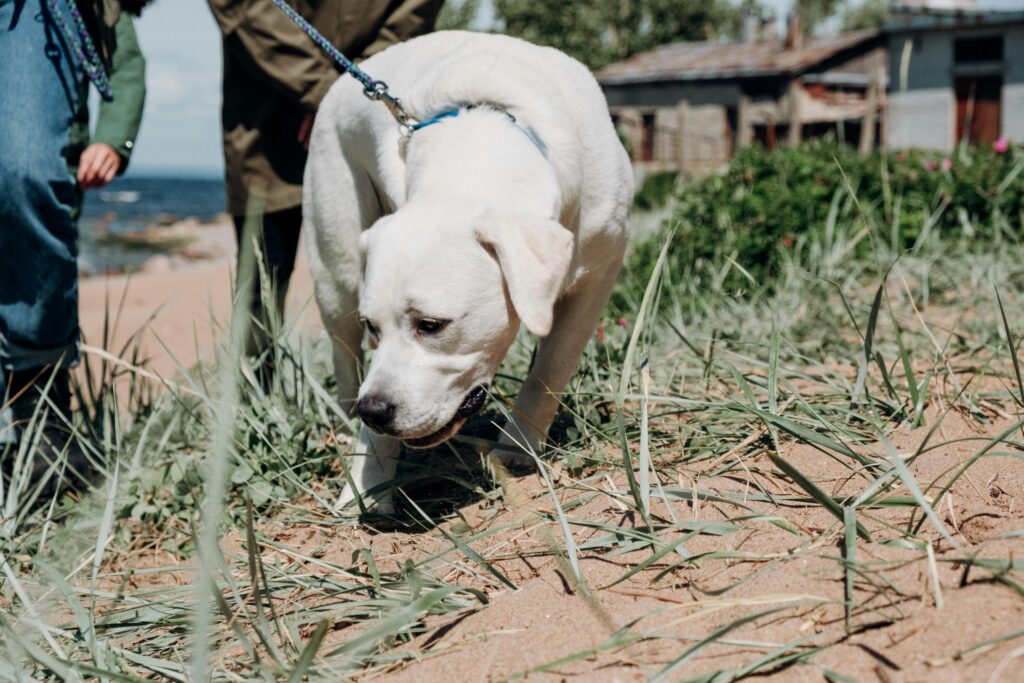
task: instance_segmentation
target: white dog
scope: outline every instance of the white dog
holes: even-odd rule
[[[387,82],[412,116],[431,123],[405,136],[384,106],[366,99],[355,81],[344,77],[330,90],[317,115],[306,172],[304,205],[312,271],[322,318],[334,342],[334,362],[342,406],[355,408],[364,425],[341,507],[360,497],[368,508],[385,514],[394,510],[391,489],[401,442],[418,449],[433,446],[453,436],[472,413],[484,406],[488,386],[522,324],[543,341],[515,404],[514,424],[506,426],[505,442],[540,451],[564,389],[606,303],[622,262],[634,182],[629,161],[612,125],[604,96],[587,68],[562,53],[504,36],[442,31],[389,48],[361,65],[374,77]],[[366,329],[375,347],[371,365],[360,385],[361,343]]]

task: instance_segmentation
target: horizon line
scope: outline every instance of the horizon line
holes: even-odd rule
[[[129,180],[139,178],[196,178],[217,179],[224,180],[224,167],[199,167],[177,166],[142,166],[140,167],[130,167],[120,178]]]

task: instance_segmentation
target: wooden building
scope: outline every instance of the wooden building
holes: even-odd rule
[[[963,139],[971,143],[991,142],[1001,138],[1024,143],[1024,2],[1017,0],[920,0],[894,3],[892,19],[885,25],[889,56],[890,91],[886,119],[890,148],[917,147],[950,150]]]
[[[607,97],[611,113],[631,155],[642,173],[676,169],[687,173],[707,172],[730,160],[736,149],[757,139],[770,148],[781,143],[794,143],[831,132],[852,144],[875,145],[887,71],[883,36],[878,31],[864,31],[817,39],[801,39],[798,25],[784,38],[770,35],[735,44],[716,42],[682,43],[663,46],[600,69],[596,75]]]

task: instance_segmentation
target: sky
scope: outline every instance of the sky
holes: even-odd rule
[[[219,175],[222,171],[220,120],[221,51],[219,33],[204,0],[156,0],[135,23],[140,44],[147,61],[147,99],[144,119],[137,141],[129,173],[143,175]],[[777,16],[784,16],[792,2],[788,0],[765,0],[763,4],[774,10]],[[493,16],[489,0],[484,0],[483,19]]]
[[[194,174],[218,175],[222,168],[220,122],[221,56],[220,37],[205,0],[156,0],[136,22],[136,30],[147,64],[147,97],[144,117],[130,167],[131,173]]]

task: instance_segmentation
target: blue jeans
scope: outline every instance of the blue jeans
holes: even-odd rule
[[[70,126],[77,106],[83,76],[44,0],[0,0],[0,409],[5,404],[7,374],[16,371],[63,362],[66,366],[77,360],[78,330],[77,228],[70,214],[76,202],[76,185],[68,170],[66,155]],[[0,443],[11,440],[10,410],[0,413]]]

